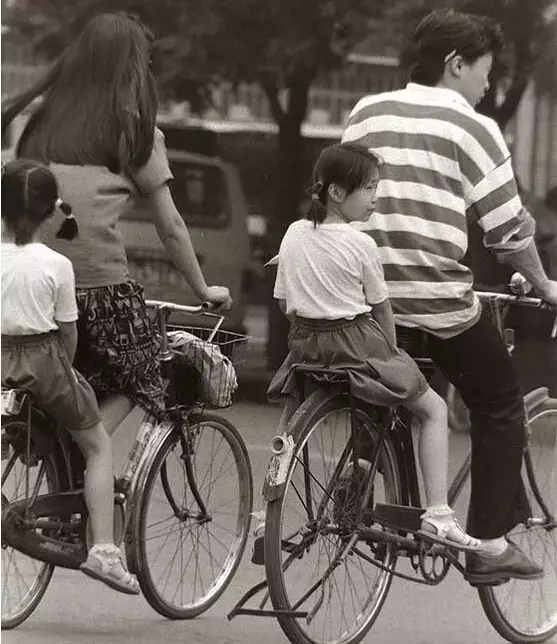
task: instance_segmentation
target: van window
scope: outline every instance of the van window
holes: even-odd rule
[[[225,226],[229,223],[231,215],[228,204],[227,189],[225,179],[221,169],[215,166],[198,164],[191,162],[179,162],[173,161],[170,165],[174,178],[170,185],[171,192],[178,210],[182,216],[186,224],[198,227],[220,228]]]

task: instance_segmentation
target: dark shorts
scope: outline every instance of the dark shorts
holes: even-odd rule
[[[101,422],[97,401],[93,390],[81,374],[72,368],[66,351],[59,338],[57,333],[46,333],[41,335],[23,336],[2,336],[1,360],[2,374],[2,385],[9,388],[23,388],[30,392],[35,403],[61,426],[69,430],[87,430]]]
[[[76,293],[79,313],[78,324],[78,347],[76,357],[76,366],[87,379],[100,399],[109,394],[118,393],[125,395],[146,411],[160,418],[165,412],[165,389],[159,361],[160,346],[154,325],[148,315],[143,294],[143,287],[131,281],[122,284],[92,288],[77,288]]]
[[[270,401],[277,401],[284,397],[295,396],[297,391],[292,365],[299,363],[348,371],[351,392],[354,396],[372,404],[389,406],[415,400],[429,389],[427,381],[409,355],[391,344],[378,324],[371,316],[363,314],[352,320],[308,320],[298,318],[292,325],[289,335],[289,354],[273,378],[268,391]]]

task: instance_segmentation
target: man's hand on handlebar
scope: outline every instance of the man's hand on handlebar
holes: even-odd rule
[[[230,292],[228,288],[223,286],[208,286],[206,297],[205,296],[206,301],[215,305],[216,309],[221,310],[228,310],[232,307],[233,301],[230,295]]]

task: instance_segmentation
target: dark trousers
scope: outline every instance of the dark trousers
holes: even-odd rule
[[[435,364],[448,380],[454,384],[471,413],[472,464],[471,471],[471,494],[467,530],[474,536],[487,539],[501,537],[529,516],[529,507],[521,477],[521,469],[525,439],[525,415],[521,390],[518,378],[504,343],[486,310],[485,310],[478,321],[472,328],[453,338],[442,339],[428,334],[428,351]]]

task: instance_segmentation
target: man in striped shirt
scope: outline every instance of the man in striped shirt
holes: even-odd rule
[[[519,382],[503,342],[472,289],[474,275],[461,263],[468,246],[468,224],[475,220],[483,230],[483,243],[500,259],[525,275],[544,299],[557,304],[557,282],[550,281],[543,271],[533,239],[535,224],[518,196],[509,152],[497,123],[473,110],[489,86],[488,77],[494,58],[503,47],[500,28],[486,18],[445,10],[432,12],[418,26],[403,57],[410,69],[410,82],[405,89],[363,98],[352,111],[343,138],[373,149],[385,160],[375,213],[363,227],[378,244],[397,324],[427,331],[429,353],[448,380],[454,383],[471,412],[473,449],[472,486],[468,532],[484,540],[485,552],[467,557],[467,579],[474,584],[497,584],[512,577],[540,578],[543,570],[503,536],[530,515],[520,477],[525,420]]]

